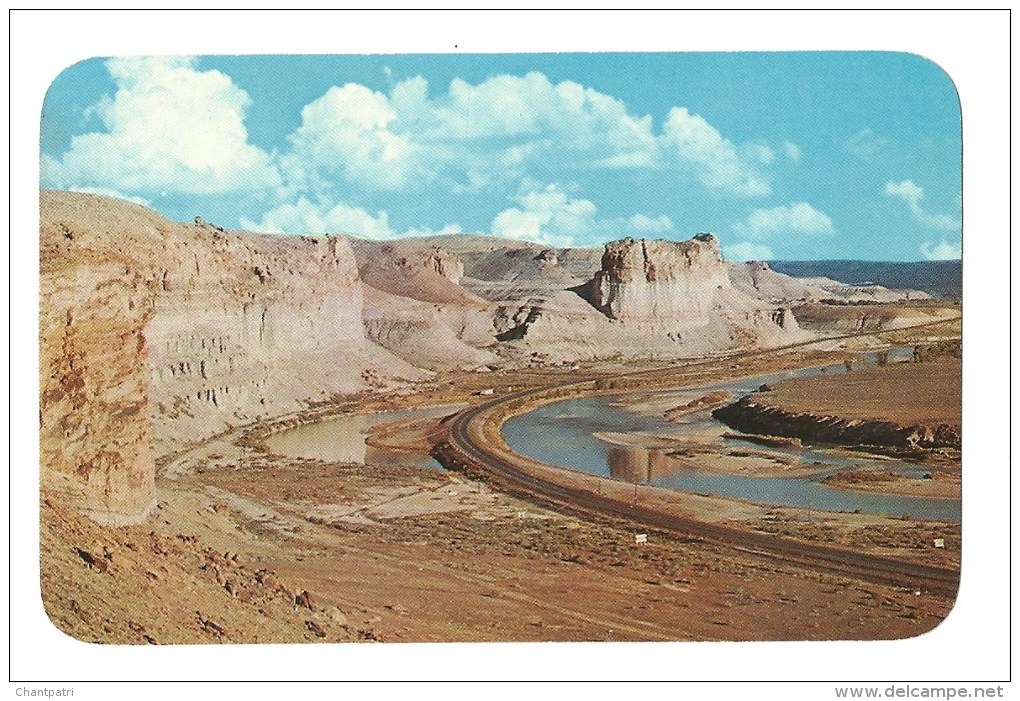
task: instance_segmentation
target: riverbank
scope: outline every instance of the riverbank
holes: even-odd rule
[[[916,497],[958,500],[961,494],[961,476],[959,472],[932,470],[928,472],[920,479],[905,476],[899,473],[879,470],[852,470],[842,472],[824,479],[824,483],[832,487],[883,494],[893,494]]]
[[[557,508],[590,512],[604,508],[593,504],[604,504],[606,509],[623,513],[633,506],[651,518],[679,519],[696,532],[700,528],[694,525],[726,522],[728,537],[739,537],[737,533],[769,532],[757,519],[771,522],[770,513],[793,513],[792,521],[827,524],[820,530],[814,527],[787,529],[783,537],[810,542],[834,542],[858,552],[894,553],[898,559],[955,568],[959,565],[959,552],[929,544],[931,532],[957,533],[960,525],[945,521],[917,522],[905,517],[896,518],[791,507],[770,507],[748,500],[719,497],[647,486],[643,480],[611,479],[555,467],[512,451],[506,444],[501,429],[506,420],[544,405],[563,407],[557,400],[585,393],[586,388],[573,385],[514,396],[459,415],[450,438],[443,442],[437,455],[446,467],[491,480],[501,489],[522,496],[556,495]],[[757,371],[752,377],[786,366],[797,366],[797,360],[779,353],[742,359],[755,362],[742,365],[722,359],[705,360],[700,366],[697,380],[703,384],[732,378],[733,369],[754,366]],[[660,371],[655,378],[661,387],[684,387],[686,377],[670,377]],[[655,450],[650,450],[647,463],[635,467],[646,475],[656,470]],[[847,535],[858,527],[876,527],[875,533],[864,537]],[[611,441],[630,441],[634,436],[601,436]],[[658,436],[646,436],[640,440],[661,441]],[[841,532],[849,539],[840,542],[835,533]],[[493,461],[502,465],[486,467],[484,463]],[[900,532],[899,536],[888,538],[889,532]],[[906,548],[895,543],[914,543]],[[592,394],[606,393],[601,387]]]
[[[788,380],[770,386],[728,407],[714,411],[714,415],[736,428],[751,433],[762,433],[846,445],[872,445],[903,449],[922,448],[960,448],[960,430],[962,414],[961,387],[961,361],[957,358],[941,358],[930,362],[900,363],[836,374]]]
[[[602,515],[577,516],[539,500],[519,498],[460,474],[393,464],[359,464],[277,456],[265,450],[264,438],[279,430],[335,415],[460,402],[481,403],[488,388],[497,396],[568,381],[600,383],[608,395],[621,368],[608,365],[508,373],[448,373],[410,393],[336,398],[274,421],[235,429],[162,459],[156,482],[158,508],[143,524],[125,529],[103,528],[75,514],[54,495],[43,493],[43,553],[54,553],[42,561],[44,606],[57,627],[80,639],[122,644],[228,642],[658,640],[883,639],[915,636],[936,626],[952,607],[952,596],[875,583],[707,540],[646,529],[647,543],[636,543],[634,522]],[[816,543],[831,543],[953,568],[959,564],[959,525],[765,507],[735,500],[672,494],[679,508],[704,521]],[[661,381],[710,382],[758,373],[793,362],[816,363],[819,353],[802,350],[778,358],[752,355],[692,362]],[[651,385],[660,382],[662,363],[649,363]],[[405,440],[384,426],[382,440]]]

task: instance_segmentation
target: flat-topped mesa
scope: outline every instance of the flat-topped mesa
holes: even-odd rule
[[[729,271],[721,253],[718,240],[713,234],[699,234],[690,240],[682,242],[628,238],[606,244],[601,267],[592,280],[593,304],[609,317],[623,321],[652,321],[703,315],[711,308],[718,290],[730,288]]]

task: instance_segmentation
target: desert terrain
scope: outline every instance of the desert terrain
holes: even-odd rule
[[[506,419],[569,397],[614,397],[635,415],[652,414],[680,422],[759,399],[770,411],[838,417],[843,423],[889,423],[889,435],[909,434],[902,445],[836,440],[831,450],[913,460],[933,477],[910,482],[874,469],[846,469],[826,479],[838,489],[959,501],[960,364],[948,349],[960,335],[958,300],[831,279],[787,277],[760,263],[728,264],[709,233],[681,243],[624,239],[597,249],[556,249],[479,235],[382,242],[333,237],[260,237],[207,223],[177,224],[139,206],[93,195],[43,192],[40,237],[40,581],[45,611],[58,629],[89,642],[143,644],[250,642],[876,639],[913,637],[938,625],[953,605],[961,548],[960,521],[777,505],[578,473],[521,457],[506,447],[501,431]],[[659,449],[670,459],[718,473],[799,477],[814,473],[803,461],[731,447],[717,441],[623,431],[609,439]],[[278,441],[289,433],[343,420],[359,426],[333,456],[288,453]],[[744,397],[701,387],[790,371],[848,364],[853,371],[780,381]],[[896,347],[916,347],[912,360],[864,368],[861,358]],[[791,437],[772,425],[734,430],[766,442]],[[838,563],[844,552],[861,553],[871,561]]]

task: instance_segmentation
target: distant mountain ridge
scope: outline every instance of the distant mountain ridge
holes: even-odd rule
[[[920,290],[939,298],[958,299],[962,297],[962,265],[960,260],[950,261],[890,262],[842,260],[820,260],[816,261],[769,261],[768,265],[774,270],[793,277],[826,277],[853,285],[872,283],[895,289],[911,289]]]

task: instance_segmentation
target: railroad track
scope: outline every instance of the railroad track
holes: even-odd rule
[[[746,531],[678,516],[656,506],[598,493],[529,471],[528,460],[505,447],[484,439],[483,427],[496,411],[511,403],[539,399],[553,390],[576,389],[593,381],[568,382],[532,390],[522,390],[464,410],[444,420],[445,442],[438,447],[435,455],[451,469],[466,467],[495,479],[504,489],[527,497],[547,500],[559,509],[583,515],[616,516],[655,529],[714,542],[793,565],[873,582],[935,593],[952,598],[956,595],[959,583],[959,570],[905,561],[828,546],[801,542],[768,534]],[[786,351],[792,347],[809,345],[817,340],[783,347],[712,358],[683,365],[683,369],[721,365],[733,359]],[[620,377],[632,378],[651,373],[661,373],[674,365],[626,374]],[[871,332],[819,339],[827,341],[877,333]],[[945,323],[952,319],[910,327],[917,328]]]

